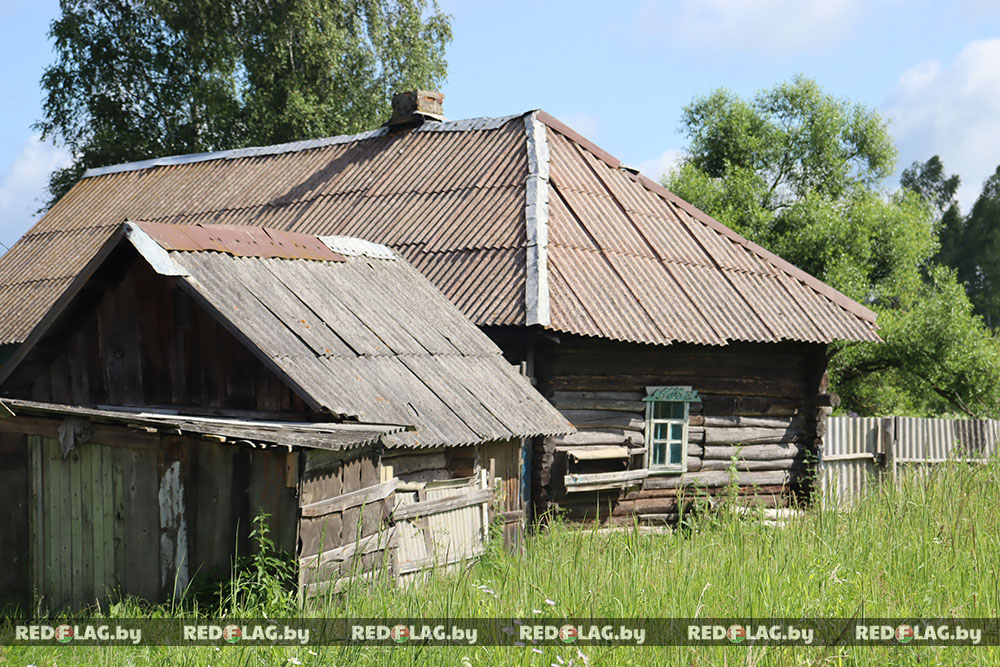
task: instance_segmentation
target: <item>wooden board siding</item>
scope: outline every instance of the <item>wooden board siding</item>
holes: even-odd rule
[[[689,497],[718,495],[729,485],[731,457],[737,455],[736,481],[744,500],[778,507],[810,492],[812,461],[824,429],[826,392],[825,346],[794,343],[770,344],[739,343],[723,347],[684,345],[653,347],[560,335],[560,342],[540,341],[536,354],[536,376],[540,390],[579,430],[574,434],[537,441],[533,453],[533,496],[538,510],[558,509],[572,518],[617,522],[674,520]],[[688,469],[684,475],[649,474],[644,468],[644,404],[645,386],[690,385],[699,393],[702,403],[691,403],[687,452]],[[594,480],[568,491],[567,472],[581,475],[571,481]]]
[[[0,604],[18,604],[25,610],[30,609],[30,567],[28,541],[30,518],[28,513],[29,499],[29,454],[27,437],[19,434],[0,433],[0,563],[5,564],[0,569]]]
[[[300,591],[305,597],[335,592],[346,582],[355,578],[372,579],[391,572],[395,537],[387,522],[395,502],[396,478],[380,482],[379,456],[372,450],[337,452],[311,450],[305,452],[299,498],[300,514],[298,551]]]
[[[75,325],[60,333],[56,357],[37,362],[42,364],[30,387],[11,387],[11,394],[40,401],[80,405],[163,406],[185,406],[223,413],[230,410],[306,414],[306,405],[222,326],[168,279],[155,274],[146,263],[135,257],[124,260],[123,277],[97,275],[90,289],[92,308],[79,310]]]
[[[278,547],[292,553],[295,547],[297,520],[296,488],[285,485],[288,450],[281,448],[258,450],[182,436],[137,435],[105,428],[97,440],[79,443],[65,453],[55,433],[59,422],[52,421],[53,436],[30,435],[30,502],[26,514],[31,520],[29,547],[32,583],[38,595],[36,602],[49,611],[75,609],[131,594],[153,603],[167,600],[194,577],[230,576],[234,556],[251,552],[252,519],[261,511],[270,515],[271,534]]]
[[[525,516],[521,494],[522,468],[522,446],[519,440],[488,443],[480,447],[480,458],[482,467],[488,472],[488,487],[494,489],[497,497],[493,504],[494,518],[499,518],[503,525],[504,546],[511,550],[519,548],[522,542],[525,520]]]

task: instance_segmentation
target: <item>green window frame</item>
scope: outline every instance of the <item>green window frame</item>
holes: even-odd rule
[[[669,387],[646,387],[647,395],[645,399],[645,428],[646,466],[649,470],[667,473],[684,473],[687,468],[687,449],[690,403],[701,400],[690,387]]]

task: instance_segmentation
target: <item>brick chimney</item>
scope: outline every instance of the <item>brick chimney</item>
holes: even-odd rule
[[[392,128],[416,125],[428,120],[440,121],[444,120],[442,101],[444,97],[442,93],[434,91],[415,90],[395,94],[392,99],[392,116],[386,124]]]

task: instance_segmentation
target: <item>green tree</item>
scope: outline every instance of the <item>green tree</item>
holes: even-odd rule
[[[838,344],[831,346],[831,381],[847,408],[867,414],[932,414],[961,411],[970,414],[995,414],[1000,408],[1000,373],[994,354],[996,344],[972,310],[953,274],[933,264],[939,247],[936,220],[942,203],[953,197],[957,183],[936,191],[935,172],[908,171],[909,186],[889,193],[882,184],[893,171],[896,151],[883,119],[869,108],[827,95],[813,80],[800,76],[746,99],[721,89],[696,100],[684,110],[682,126],[691,142],[679,168],[664,176],[664,185],[716,218],[878,312],[882,344]],[[988,389],[976,388],[967,379],[989,378]],[[938,322],[933,318],[946,313],[948,318]]]
[[[980,194],[964,222],[959,243],[950,262],[958,269],[958,274],[977,312],[994,328],[1000,326],[1000,166],[993,175],[986,179]]]
[[[57,59],[43,74],[44,118],[35,125],[44,135],[70,148],[74,164],[53,174],[49,186],[52,204],[89,168],[167,155],[285,142],[371,129],[388,116],[390,94],[406,89],[438,87],[446,75],[445,47],[451,40],[450,17],[442,13],[433,0],[61,0],[61,15],[50,26]]]

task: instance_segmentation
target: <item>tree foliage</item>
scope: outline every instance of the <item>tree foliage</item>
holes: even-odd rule
[[[664,176],[664,185],[723,222],[877,312],[883,344],[833,344],[830,380],[848,408],[867,414],[936,414],[940,413],[995,414],[1000,408],[1000,368],[996,363],[996,344],[972,309],[952,271],[937,267],[939,218],[953,202],[958,180],[946,177],[939,159],[904,171],[905,187],[891,193],[881,187],[894,168],[896,151],[884,120],[869,108],[827,95],[815,82],[800,75],[746,100],[722,89],[696,100],[684,109],[682,125],[691,143],[679,168]]]
[[[44,117],[37,125],[44,135],[69,147],[74,157],[72,166],[54,173],[49,183],[53,202],[88,168],[159,156],[284,142],[371,129],[387,116],[391,94],[405,89],[438,87],[446,75],[445,47],[451,40],[450,19],[430,0],[61,0],[61,16],[50,25],[57,59],[43,74]]]

